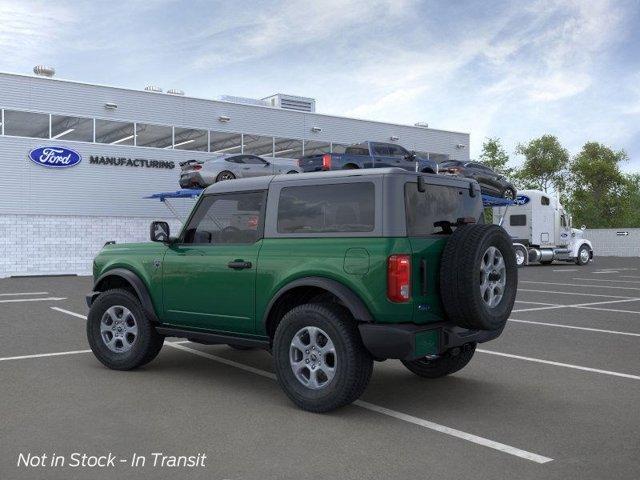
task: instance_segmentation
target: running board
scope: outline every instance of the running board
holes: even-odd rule
[[[266,349],[270,349],[270,342],[267,340],[235,336],[223,334],[196,331],[166,327],[156,327],[156,331],[160,334],[166,337],[174,337],[185,338],[196,343],[211,345],[216,344],[227,344]]]

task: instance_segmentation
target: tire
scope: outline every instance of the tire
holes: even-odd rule
[[[216,183],[222,181],[235,179],[236,177],[232,172],[228,171],[221,171],[216,177]]]
[[[402,361],[403,365],[409,370],[420,377],[429,378],[439,378],[457,372],[466,366],[470,361],[475,353],[476,343],[470,343],[460,347],[452,348],[440,356],[431,359],[427,357],[411,361]]]
[[[540,261],[540,264],[543,265],[551,265],[553,262],[553,260],[548,260],[546,261]]]
[[[515,200],[516,198],[516,191],[510,187],[506,187],[501,193],[501,197],[506,199]]]
[[[440,266],[440,291],[443,307],[449,319],[462,328],[486,330],[498,330],[503,328],[512,310],[516,295],[518,274],[513,246],[511,239],[504,229],[496,225],[488,224],[476,224],[460,227],[450,236],[444,249]]]
[[[116,370],[130,370],[147,364],[157,356],[164,344],[164,337],[157,333],[151,322],[147,317],[138,298],[130,292],[122,289],[113,289],[100,294],[91,306],[87,321],[87,336],[90,347],[97,359],[107,367]],[[138,328],[133,335],[132,325]],[[116,325],[120,321],[125,323]],[[108,339],[111,346],[107,344]]]
[[[348,405],[360,397],[366,388],[370,379],[373,367],[373,359],[363,345],[356,323],[348,310],[338,305],[326,303],[313,303],[297,306],[284,315],[276,330],[273,341],[273,352],[276,375],[280,385],[291,400],[301,409],[317,413],[326,412]],[[304,348],[308,346],[315,346],[310,333],[314,333],[319,348],[330,348],[334,353],[315,355],[313,348]],[[294,373],[293,361],[299,361],[298,374]],[[293,343],[297,337],[298,348]],[[319,361],[317,368],[314,362]],[[313,366],[314,374],[309,366]]]
[[[235,350],[242,351],[253,350],[254,348],[255,347],[246,346],[242,345],[228,344],[229,347]]]
[[[520,268],[526,265],[527,264],[528,252],[526,248],[524,246],[520,245],[516,245],[515,247],[514,245],[514,254],[516,262],[517,267]]]
[[[579,250],[575,262],[578,265],[583,266],[589,263],[590,259],[590,248],[586,245],[582,245]],[[584,252],[586,252],[586,256],[585,254]]]
[[[353,164],[348,164],[346,165],[342,168],[346,170],[359,169],[359,167],[357,165]]]
[[[287,172],[287,174],[296,174],[299,172],[295,171],[291,171]]]

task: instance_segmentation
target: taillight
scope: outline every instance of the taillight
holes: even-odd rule
[[[198,164],[196,164],[192,166],[192,169],[195,170],[200,170],[202,169],[202,165]]]
[[[387,295],[389,299],[394,302],[405,302],[409,301],[411,293],[410,289],[411,271],[410,255],[401,254],[399,255],[392,255],[388,257],[387,276]]]
[[[329,154],[324,154],[322,157],[322,169],[325,170],[330,170],[331,168],[331,155]]]

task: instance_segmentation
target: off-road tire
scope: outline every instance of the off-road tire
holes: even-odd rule
[[[363,345],[356,323],[349,311],[341,306],[328,303],[312,303],[298,306],[286,313],[278,325],[273,340],[273,352],[276,375],[281,387],[292,401],[301,409],[318,413],[327,412],[347,405],[359,398],[366,388],[371,377],[373,366],[373,359]],[[292,339],[297,332],[306,326],[318,327],[327,333],[334,345],[336,352],[335,375],[327,385],[319,389],[314,390],[303,385],[294,374],[290,362],[290,352]]]
[[[462,369],[469,363],[475,353],[476,343],[470,343],[459,347],[453,348],[449,350],[442,355],[432,359],[426,357],[411,361],[402,361],[403,365],[410,371],[419,376],[426,378],[437,378],[454,373]]]
[[[130,370],[147,364],[157,356],[164,344],[164,337],[157,332],[145,313],[138,298],[129,291],[122,289],[112,289],[102,293],[94,300],[88,315],[86,327],[88,341],[91,349],[98,360],[110,369],[119,370]],[[116,305],[126,307],[134,316],[138,331],[136,338],[130,350],[120,353],[111,351],[104,342],[100,331],[101,320],[107,309]]]
[[[516,295],[518,274],[512,240],[503,228],[490,224],[474,224],[460,227],[449,237],[441,258],[440,269],[440,290],[442,303],[448,318],[457,325],[466,328],[484,330],[498,330],[503,328],[512,310]],[[490,246],[499,251],[504,261],[505,284],[501,299],[495,306],[488,306],[481,294],[480,285],[482,278],[480,264]]]

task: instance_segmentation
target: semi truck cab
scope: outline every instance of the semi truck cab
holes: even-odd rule
[[[558,261],[573,262],[583,266],[593,259],[593,251],[592,244],[584,238],[585,227],[578,229],[572,228],[572,219],[558,200],[545,192],[538,190],[524,190],[519,192],[514,205],[503,207],[493,207],[493,223],[500,225],[509,233],[513,240],[517,263],[521,266],[531,263],[551,264],[554,260]]]

